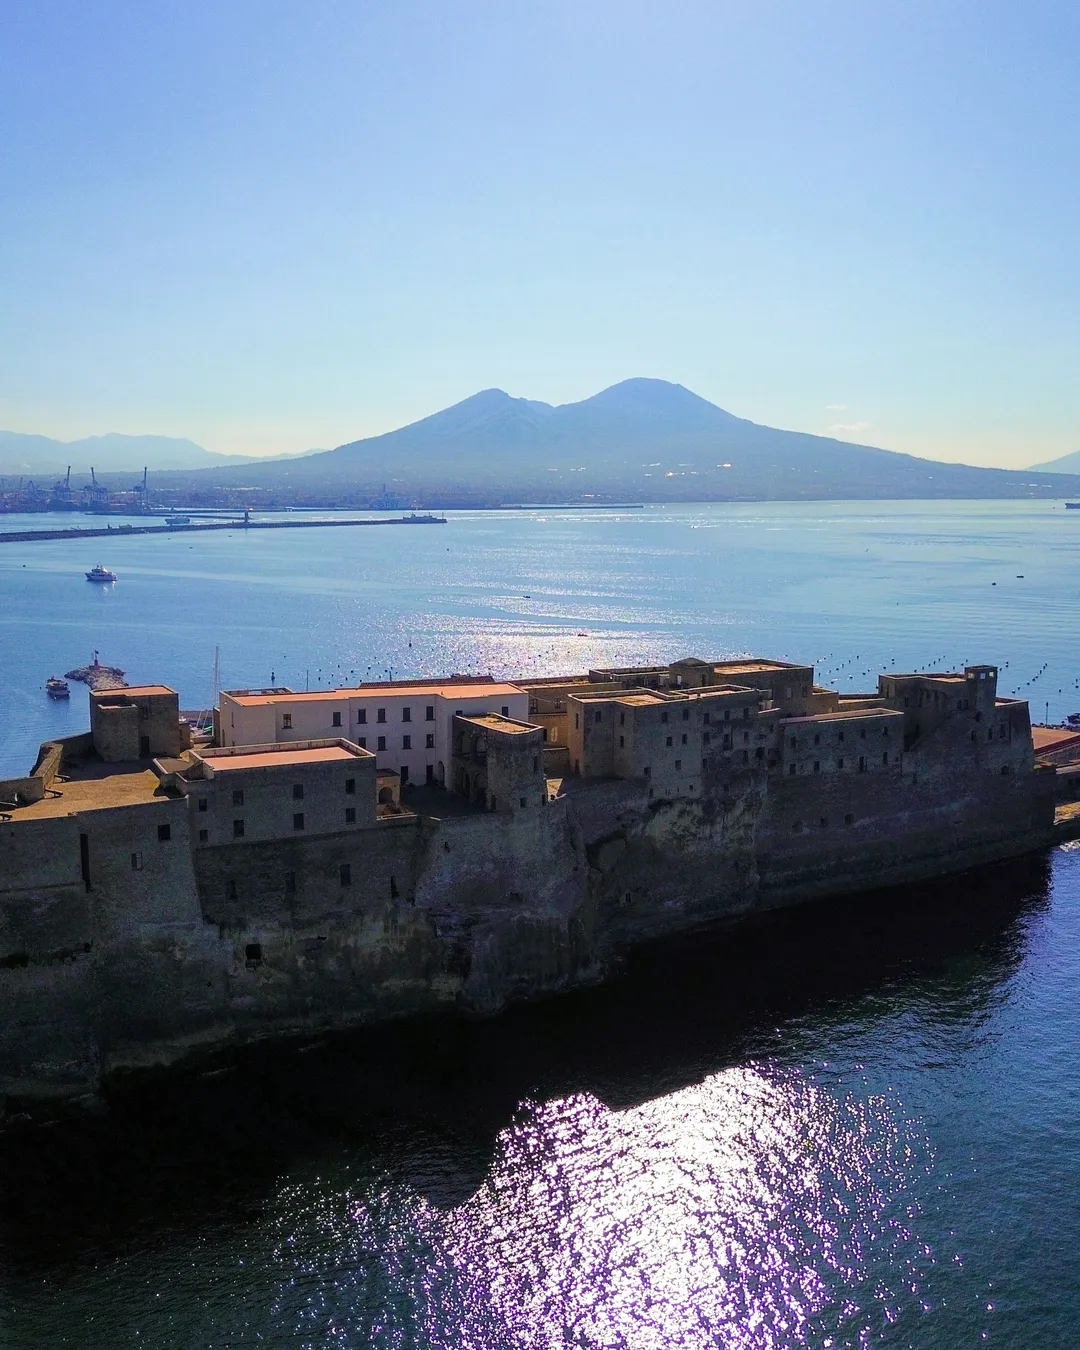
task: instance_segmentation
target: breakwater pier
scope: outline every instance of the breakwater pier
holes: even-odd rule
[[[415,514],[401,517],[336,520],[312,520],[252,521],[245,519],[216,520],[178,525],[122,525],[88,529],[78,528],[0,532],[0,544],[49,540],[106,538],[113,538],[160,533],[203,532],[240,529],[253,530],[350,527],[392,525],[426,525],[445,524],[447,518],[428,514],[422,515]]]

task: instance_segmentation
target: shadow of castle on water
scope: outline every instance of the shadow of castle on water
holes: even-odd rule
[[[1048,908],[1052,855],[1037,855],[929,883],[767,914],[740,925],[690,933],[636,950],[611,982],[509,1010],[492,1020],[436,1017],[332,1034],[302,1043],[256,1046],[201,1067],[138,1077],[111,1086],[106,1110],[85,1116],[10,1120],[0,1137],[0,1206],[4,1258],[12,1268],[46,1267],[88,1251],[118,1253],[156,1231],[255,1221],[283,1173],[330,1154],[355,1158],[445,1209],[462,1203],[485,1181],[499,1132],[513,1121],[522,1104],[588,1092],[616,1111],[674,1092],[729,1066],[749,1062],[803,1066],[842,1031],[856,1036],[899,1014],[930,1019],[941,1053],[966,1054],[1025,958],[1031,927]]]

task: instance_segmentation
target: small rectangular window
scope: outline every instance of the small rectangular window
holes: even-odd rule
[[[625,713],[620,711],[619,720],[619,725],[624,727],[625,723]]]
[[[813,764],[813,769],[815,773],[820,773],[820,760],[815,760]]]
[[[435,710],[433,705],[428,705],[425,709],[425,721],[434,721],[434,716]]]
[[[358,746],[362,749],[366,749],[367,745],[367,741],[366,737],[358,737],[357,742]]]
[[[705,745],[709,745],[711,741],[711,736],[710,732],[706,731],[703,734],[703,742]]]
[[[229,900],[234,901],[238,899],[238,888],[235,878],[230,878],[227,883],[227,895]]]
[[[292,798],[295,800],[303,800],[304,796],[304,788],[303,784],[298,783],[292,785]]]
[[[347,887],[351,885],[351,865],[347,862],[340,864],[339,870],[339,879],[341,887]]]
[[[142,870],[142,856],[141,852],[132,852],[130,856],[131,868],[134,871]]]
[[[293,825],[294,831],[302,831],[305,827],[305,820],[304,813],[295,813],[293,817]]]
[[[602,722],[602,710],[596,710],[594,714],[594,721],[598,724]]]
[[[794,763],[789,766],[789,775],[795,775],[797,772],[797,767]]]
[[[435,749],[435,738],[434,733],[427,733],[425,739],[425,749]]]
[[[645,766],[643,770],[643,776],[649,777],[651,772],[650,766]]]
[[[666,746],[670,748],[673,744],[673,738],[669,735],[666,739]]]
[[[356,807],[347,807],[345,810],[345,820],[346,824],[354,824],[356,821]]]
[[[689,720],[689,709],[683,709],[682,714],[682,720],[687,721]]]
[[[332,726],[338,728],[342,726],[342,716],[340,711],[334,711],[332,714]]]
[[[232,794],[232,803],[234,807],[239,807],[244,805],[244,794],[242,790],[234,790]]]
[[[386,708],[379,708],[377,711],[377,723],[386,723]]]
[[[287,870],[284,874],[284,890],[286,895],[290,896],[296,894],[296,872]]]
[[[411,707],[406,706],[402,708],[402,721],[407,723],[411,721]]]
[[[353,778],[349,778],[345,780],[345,795],[355,795],[356,787],[356,780]]]
[[[681,737],[681,742],[684,746],[688,743],[687,733],[683,733]]]
[[[282,716],[282,725],[283,729],[292,729],[292,717],[291,713],[284,713]]]
[[[367,721],[367,716],[366,709],[357,709],[357,723],[361,725],[365,725]]]
[[[509,706],[501,706],[501,715],[504,717],[509,717]]]
[[[245,823],[243,819],[233,819],[233,838],[240,838],[244,836],[245,832]]]
[[[625,743],[625,739],[624,735],[619,735],[619,744],[620,748],[624,748]]]
[[[676,770],[681,770],[681,759],[677,759],[674,766]]]
[[[164,842],[169,841],[171,837],[171,825],[166,823],[158,825],[157,830],[157,836],[159,841]]]
[[[198,842],[204,844],[208,842],[208,830],[204,828],[198,831]]]
[[[405,735],[402,739],[402,748],[406,750],[411,749],[411,735]]]
[[[661,712],[661,718],[660,716],[661,723],[668,723],[668,712],[665,710]]]
[[[208,809],[208,799],[202,796],[198,801],[198,812],[206,812]]]
[[[377,739],[377,751],[386,751],[386,740],[385,736],[379,736]]]
[[[519,804],[521,808],[526,808],[527,800],[524,796],[519,799]]]

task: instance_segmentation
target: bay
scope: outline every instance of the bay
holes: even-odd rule
[[[1062,1346],[1072,1343],[1080,1290],[1080,849],[1068,847],[939,883],[815,906],[640,951],[612,983],[476,1023],[437,1019],[299,1046],[265,1046],[214,1069],[116,1088],[104,1115],[52,1124],[9,1119],[0,1135],[0,1344],[41,1347],[598,1347]],[[252,532],[107,541],[117,584],[100,592],[81,577],[100,549],[70,542],[0,546],[1,771],[21,771],[43,737],[86,725],[84,691],[66,708],[45,702],[41,682],[98,649],[131,678],[173,683],[188,708],[207,704],[216,646],[224,685],[332,683],[382,674],[543,673],[695,655],[756,653],[817,661],[823,682],[869,689],[878,670],[998,662],[1002,681],[1055,719],[1080,707],[1075,619],[1079,521],[1052,503],[843,503],[649,508],[644,511],[453,513],[446,526]]]

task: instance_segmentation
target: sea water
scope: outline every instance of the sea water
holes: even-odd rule
[[[130,683],[163,682],[179,690],[183,709],[203,709],[213,702],[215,661],[223,689],[286,684],[297,690],[374,679],[473,673],[526,677],[662,661],[690,654],[711,657],[757,654],[816,663],[819,681],[844,690],[875,690],[879,670],[953,669],[985,661],[1001,666],[1000,690],[1028,698],[1038,721],[1080,709],[1080,515],[1059,502],[720,504],[617,511],[448,512],[448,524],[145,535],[0,545],[0,774],[27,773],[41,739],[87,728],[87,690],[74,684],[69,703],[48,701],[43,682],[92,659],[123,668]],[[0,516],[0,530],[100,525],[100,517]],[[99,560],[119,575],[115,585],[88,583],[83,573]]]
[[[473,1023],[438,1018],[296,1046],[264,1046],[223,1065],[116,1090],[106,1112],[76,1121],[9,1120],[0,1138],[0,1344],[32,1347],[598,1347],[1064,1346],[1074,1342],[1080,1286],[1080,850],[1068,846],[960,878],[773,915],[738,930],[674,940],[636,953],[612,983]],[[1049,503],[685,506],[621,512],[452,513],[447,525],[232,533],[107,541],[117,584],[100,592],[81,577],[102,549],[68,542],[0,546],[0,654],[6,770],[19,771],[42,737],[85,727],[85,694],[74,688],[70,708],[45,703],[40,683],[98,650],[135,680],[171,682],[188,708],[209,703],[215,646],[223,685],[310,684],[459,671],[545,674],[605,665],[751,652],[816,662],[824,683],[872,689],[877,671],[997,662],[1001,681],[1055,719],[1079,706],[1075,620],[1079,522]]]

